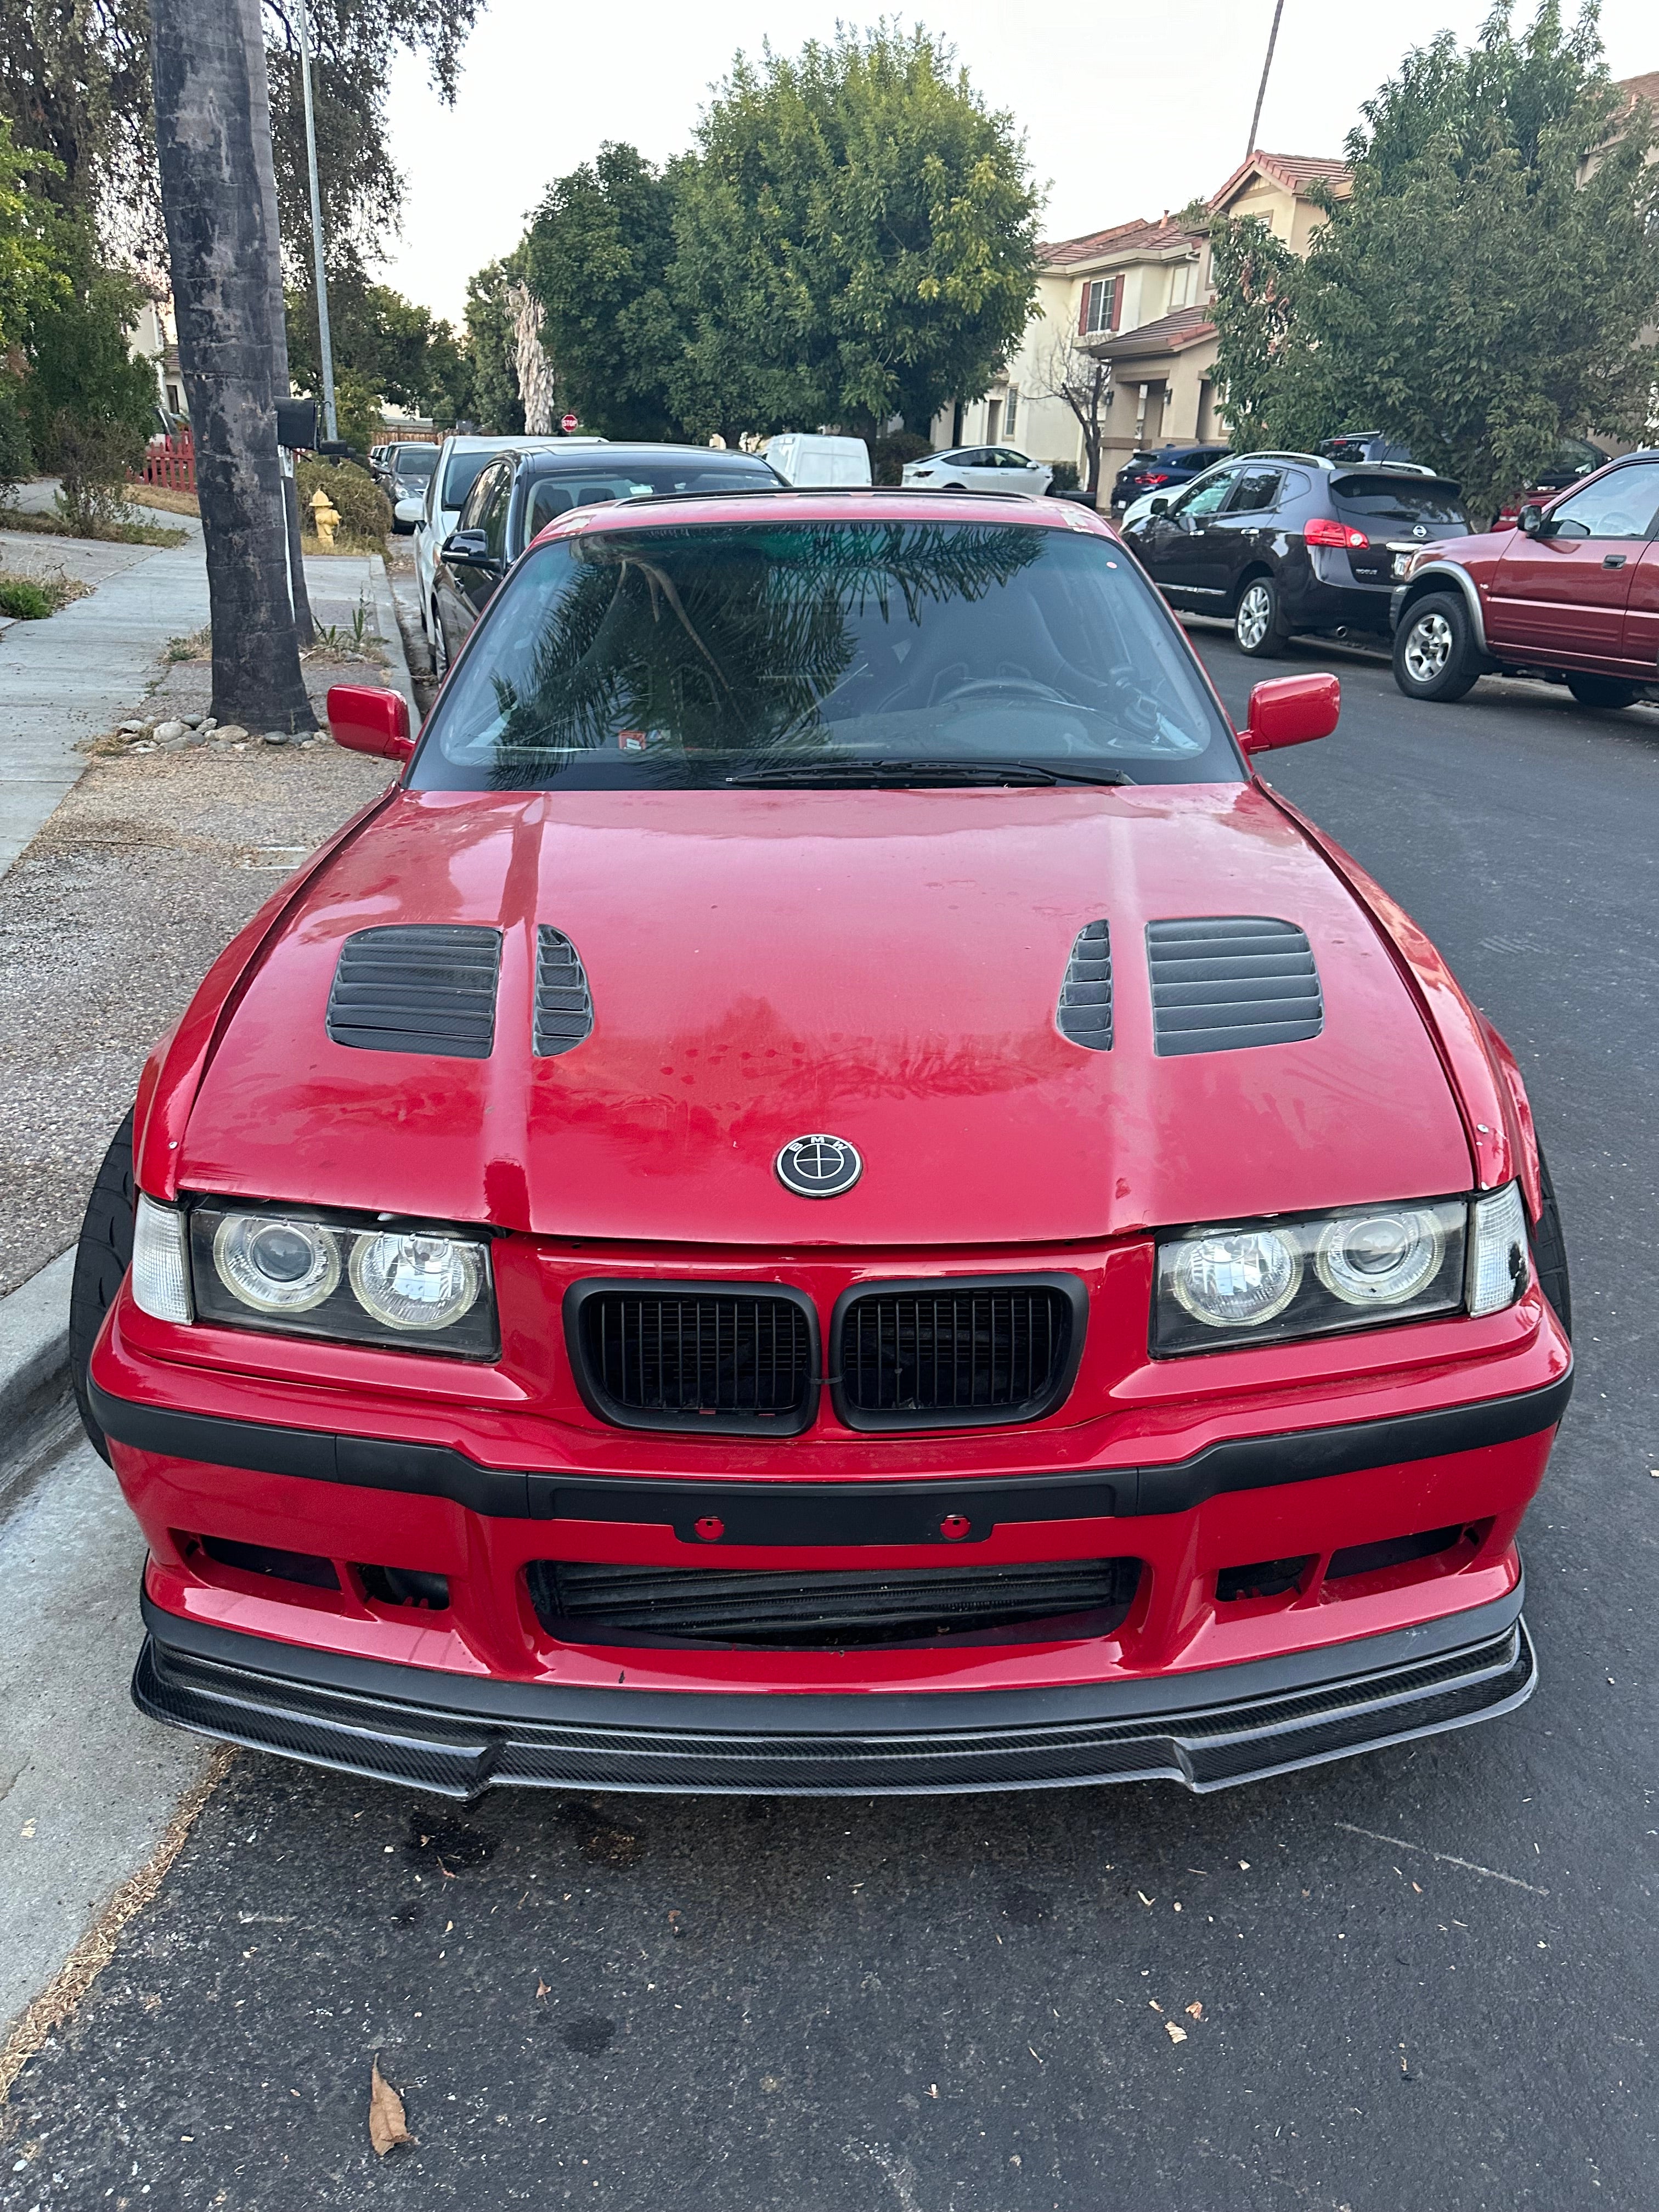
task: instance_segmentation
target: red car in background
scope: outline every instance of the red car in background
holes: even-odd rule
[[[1535,675],[1563,682],[1585,708],[1617,709],[1659,694],[1659,452],[1644,451],[1622,458],[1541,505],[1529,502],[1520,510],[1519,527],[1436,543],[1414,557],[1407,580],[1392,598],[1395,678],[1407,696],[1430,702],[1464,697],[1483,674]]]
[[[1571,1388],[1567,1279],[1558,1218],[1516,1061],[1393,901],[1255,775],[1251,756],[1334,726],[1336,679],[1306,674],[1258,686],[1237,736],[1187,639],[1109,527],[1077,507],[982,495],[777,491],[581,509],[542,534],[474,628],[415,746],[393,694],[335,691],[336,739],[400,763],[399,779],[292,878],[224,953],[149,1066],[88,1213],[74,1305],[85,1411],[148,1539],[137,1701],[155,1718],[281,1753],[468,1798],[495,1784],[811,1793],[963,1790],[1166,1778],[1200,1790],[1463,1725],[1518,1706],[1535,1680],[1516,1540]]]

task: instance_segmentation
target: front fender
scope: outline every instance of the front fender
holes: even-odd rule
[[[1483,656],[1489,653],[1479,587],[1472,574],[1461,563],[1440,559],[1423,569],[1390,598],[1390,617],[1393,629],[1397,629],[1409,607],[1429,592],[1449,584],[1462,593],[1468,611],[1477,647]]]

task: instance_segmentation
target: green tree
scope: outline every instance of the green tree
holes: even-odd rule
[[[1219,379],[1273,442],[1304,442],[1365,418],[1462,483],[1471,513],[1482,519],[1547,465],[1562,434],[1596,429],[1640,439],[1651,403],[1655,356],[1638,341],[1659,307],[1659,165],[1650,162],[1651,118],[1644,103],[1629,109],[1605,70],[1593,3],[1565,30],[1557,0],[1545,0],[1530,27],[1517,34],[1508,3],[1495,7],[1473,47],[1460,51],[1449,33],[1414,52],[1369,103],[1348,143],[1352,196],[1328,201],[1330,219],[1299,272],[1277,268],[1224,325]],[[1260,241],[1234,249],[1267,265]]]
[[[465,323],[471,370],[471,416],[481,430],[492,434],[511,435],[524,432],[525,420],[516,369],[516,340],[506,294],[520,273],[520,256],[516,253],[479,270],[468,282]]]
[[[587,427],[609,436],[658,439],[684,434],[668,392],[684,345],[666,288],[675,249],[674,217],[678,185],[690,164],[681,161],[659,171],[627,144],[606,143],[596,159],[553,183],[532,222],[523,251],[526,279],[542,310],[544,340],[564,396]]]
[[[57,165],[49,156],[21,149],[14,143],[10,124],[0,115],[0,353],[9,351],[21,343],[36,313],[67,292],[67,280],[62,266],[62,227],[41,188],[53,180]]]
[[[131,276],[100,266],[94,242],[80,218],[60,222],[63,283],[37,301],[22,349],[27,368],[19,400],[34,459],[62,477],[60,505],[72,531],[86,536],[118,518],[127,473],[139,464],[155,419],[156,387],[149,365],[130,357],[125,333],[139,311],[140,294]]]
[[[688,348],[672,385],[676,411],[694,432],[808,427],[824,421],[870,430],[895,415],[922,432],[947,398],[981,392],[1023,333],[1035,293],[1036,195],[1012,119],[987,109],[941,41],[888,25],[865,35],[845,30],[788,60],[764,49],[758,66],[740,56],[699,128],[699,156],[678,181],[675,259],[668,287],[685,327]]]

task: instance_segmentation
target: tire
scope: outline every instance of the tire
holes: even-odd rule
[[[1540,1285],[1570,1340],[1572,1332],[1569,1266],[1555,1191],[1547,1160],[1540,1146],[1539,1159],[1542,1203],[1540,1217],[1533,1233],[1533,1255]]]
[[[1409,605],[1393,640],[1393,667],[1397,687],[1410,699],[1430,702],[1452,702],[1463,697],[1478,680],[1474,642],[1467,606],[1460,594],[1431,593]]]
[[[1625,708],[1634,703],[1640,694],[1637,684],[1616,679],[1591,674],[1569,674],[1565,678],[1568,690],[1579,706],[1594,710],[1614,710]]]
[[[431,628],[431,655],[434,678],[440,680],[447,674],[448,664],[447,641],[434,604],[432,611]]]
[[[72,1385],[82,1423],[89,1441],[106,1462],[111,1459],[106,1440],[91,1410],[88,1394],[88,1366],[92,1349],[106,1315],[126,1273],[132,1255],[136,1190],[133,1165],[133,1114],[130,1111],[112,1139],[93,1187],[76,1247],[69,1313],[69,1352]]]
[[[1285,625],[1279,587],[1274,579],[1266,574],[1251,578],[1243,587],[1234,617],[1234,635],[1241,652],[1252,658],[1275,658],[1283,656],[1290,635]]]

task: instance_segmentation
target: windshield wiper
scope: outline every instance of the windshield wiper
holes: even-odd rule
[[[725,778],[728,787],[857,784],[902,787],[928,784],[1054,786],[1065,783],[1121,787],[1133,781],[1124,771],[1113,768],[1054,769],[1032,763],[978,758],[971,760],[840,760],[802,762],[754,769]]]

